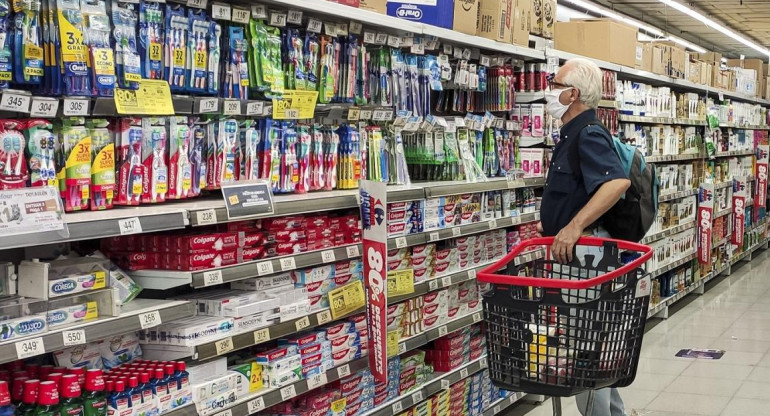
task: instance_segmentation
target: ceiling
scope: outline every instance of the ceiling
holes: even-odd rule
[[[721,52],[724,56],[738,58],[742,54],[747,57],[768,58],[757,51],[746,46],[692,18],[655,0],[592,0],[594,2],[659,28],[674,35],[699,45],[706,49]],[[770,47],[770,0],[677,0],[764,47]]]

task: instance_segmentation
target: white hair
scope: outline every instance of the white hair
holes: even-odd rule
[[[573,86],[580,91],[580,100],[588,107],[592,109],[596,109],[601,98],[603,86],[603,77],[600,68],[593,62],[589,60],[581,58],[574,58],[567,61],[563,67],[569,69],[562,79],[565,85]]]

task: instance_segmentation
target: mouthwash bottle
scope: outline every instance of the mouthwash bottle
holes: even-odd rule
[[[131,406],[130,397],[125,390],[125,384],[123,380],[119,380],[114,382],[114,390],[108,398],[108,404],[111,409],[109,410],[114,410],[115,414],[122,414],[123,411],[129,409]]]
[[[25,382],[30,379],[27,377],[17,377],[13,379],[13,383],[11,387],[11,396],[12,402],[15,406],[19,406],[22,402],[23,396],[23,390]]]
[[[85,393],[83,397],[84,416],[105,416],[107,413],[107,401],[105,393],[105,382],[102,374],[102,370],[98,369],[89,369],[85,375]]]
[[[56,382],[52,381],[44,381],[39,383],[37,406],[33,414],[35,416],[59,416],[60,410],[59,401],[58,386]]]
[[[78,376],[74,374],[69,374],[62,376],[62,386],[60,394],[62,398],[60,406],[60,416],[84,416],[84,407],[81,398],[81,390],[78,381]]]
[[[147,403],[152,401],[153,397],[153,391],[152,386],[150,382],[150,373],[145,371],[140,373],[139,378],[139,388],[141,391],[142,403]]]
[[[177,379],[174,375],[175,371],[175,366],[172,364],[168,364],[164,366],[165,370],[165,376],[164,381],[168,386],[168,390],[169,394],[174,394],[178,389],[178,383]]]
[[[37,404],[38,390],[40,382],[39,380],[28,380],[24,382],[23,391],[22,404],[17,407],[17,415],[22,416],[33,415]]]
[[[129,388],[128,388],[127,392],[130,397],[132,406],[136,406],[142,403],[142,392],[139,386],[139,381],[137,377],[131,376],[128,380],[128,384]]]
[[[179,361],[175,363],[176,370],[175,377],[178,383],[178,389],[180,390],[189,386],[189,374],[186,370],[186,363],[182,361]]]
[[[15,407],[11,402],[11,395],[9,389],[8,383],[5,381],[0,381],[0,416],[13,416],[15,413]]]

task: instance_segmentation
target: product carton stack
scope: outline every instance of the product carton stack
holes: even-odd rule
[[[728,68],[735,68],[735,91],[744,93],[751,96],[764,96],[766,81],[766,68],[762,59],[728,59],[726,64]]]
[[[555,49],[631,67],[636,65],[637,28],[609,19],[574,19],[567,22],[556,22],[555,27]]]

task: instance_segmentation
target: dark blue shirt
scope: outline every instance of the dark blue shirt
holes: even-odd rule
[[[545,236],[554,236],[573,219],[576,214],[585,206],[598,188],[607,181],[616,179],[627,178],[619,157],[611,144],[611,139],[601,126],[590,125],[580,130],[583,126],[596,119],[596,110],[587,110],[565,124],[560,130],[560,142],[554,147],[541,204],[541,220]],[[581,176],[577,177],[570,165],[568,155],[573,140],[578,140],[576,149],[579,153]]]

